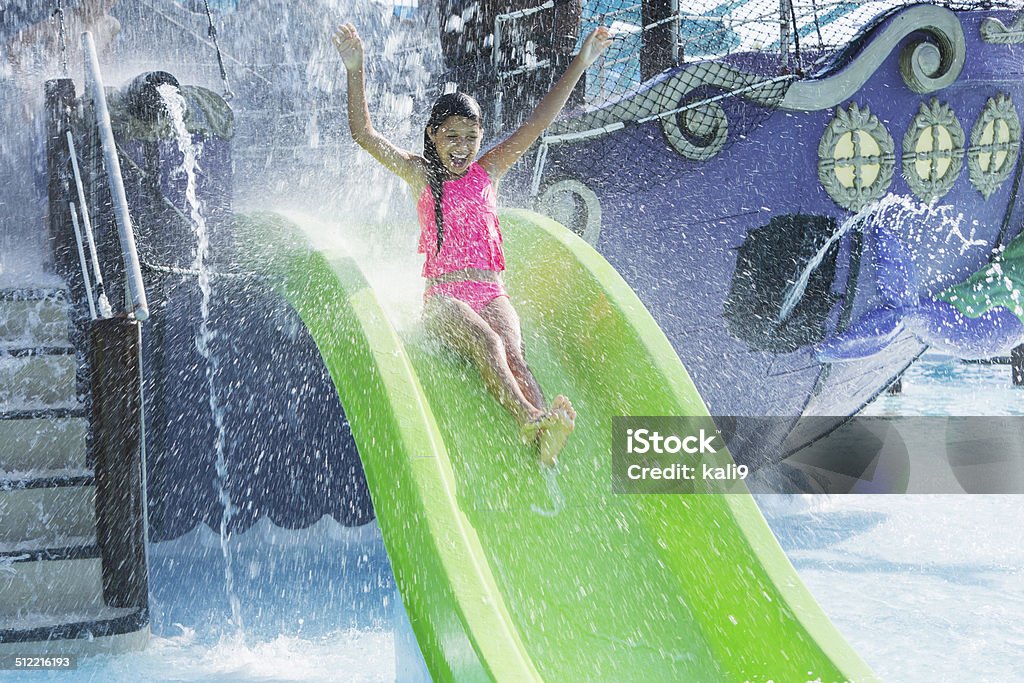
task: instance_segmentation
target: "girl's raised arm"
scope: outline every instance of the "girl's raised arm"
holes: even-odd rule
[[[353,139],[383,165],[415,188],[423,186],[426,181],[422,163],[418,155],[397,147],[375,130],[371,121],[365,96],[364,73],[364,50],[362,41],[352,23],[346,23],[337,29],[333,41],[341,57],[347,72],[347,106],[350,129]]]
[[[552,122],[564,106],[573,90],[585,71],[612,42],[608,29],[600,26],[586,38],[579,52],[562,76],[538,104],[529,118],[507,139],[490,150],[482,156],[479,162],[495,182],[522,156]]]

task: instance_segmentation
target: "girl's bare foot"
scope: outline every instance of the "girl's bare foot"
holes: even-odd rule
[[[560,394],[553,400],[551,408],[554,411],[564,411],[568,416],[573,423],[576,417],[576,412],[568,398],[565,396]]]
[[[545,420],[547,413],[539,411],[535,415],[522,424],[521,431],[521,437],[524,444],[531,444],[536,442],[545,425]]]
[[[542,419],[542,428],[539,439],[540,460],[544,464],[549,466],[554,464],[573,430],[576,413],[568,399],[560,394],[552,403],[552,407]]]

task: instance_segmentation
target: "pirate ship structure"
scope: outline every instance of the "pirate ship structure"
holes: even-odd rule
[[[1020,163],[1023,15],[1015,6],[886,2],[711,2],[685,9],[673,0],[627,1],[582,14],[582,33],[599,23],[611,27],[617,42],[585,84],[584,104],[549,128],[527,168],[517,177],[518,191],[541,210],[569,225],[600,251],[638,293],[676,347],[714,416],[851,416],[891,384],[927,346],[903,328],[859,331],[872,339],[858,352],[854,342],[840,362],[821,350],[891,298],[892,273],[881,278],[879,227],[901,242],[918,293],[929,297],[986,265],[1021,230]],[[495,14],[484,67],[513,99],[524,76],[555,67],[558,41],[536,36],[538,26],[557,38],[568,22],[555,16],[561,2]],[[821,434],[819,427],[791,434],[786,449],[796,449]],[[753,446],[737,458],[754,462],[764,455]],[[516,34],[517,23],[530,21],[532,35]],[[449,66],[466,69],[448,49]]]

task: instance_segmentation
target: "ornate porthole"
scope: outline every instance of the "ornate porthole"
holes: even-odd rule
[[[701,161],[710,160],[722,150],[728,138],[728,118],[721,106],[714,102],[702,102],[698,99],[690,103],[682,103],[683,110],[662,119],[662,127],[668,141],[677,152],[686,158]]]
[[[564,179],[553,182],[544,188],[537,200],[537,210],[569,228],[590,244],[596,246],[601,233],[601,205],[596,193],[583,183],[573,179]]]
[[[965,138],[963,130],[951,108],[933,98],[928,105],[922,104],[904,137],[902,165],[904,176],[913,193],[921,200],[929,202],[942,197],[951,189],[961,172]]]
[[[1021,124],[1011,98],[1003,93],[989,99],[974,126],[971,135],[971,144],[968,154],[968,166],[972,183],[985,199],[989,198],[1010,175],[1016,162],[1020,144]]]
[[[894,142],[883,124],[867,107],[860,109],[855,103],[851,103],[848,109],[837,108],[835,116],[826,129],[819,144],[818,175],[823,187],[838,205],[852,211],[858,211],[870,203],[884,196],[891,183],[895,166]]]

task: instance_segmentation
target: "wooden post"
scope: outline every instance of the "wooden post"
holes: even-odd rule
[[[645,81],[677,63],[679,59],[678,48],[678,34],[679,22],[676,16],[678,12],[678,0],[644,0],[641,7],[641,22],[644,27],[658,24],[642,33],[643,42],[640,53],[641,80]]]
[[[104,601],[108,606],[122,608],[146,608],[148,604],[148,573],[146,563],[143,476],[143,452],[144,446],[141,366],[140,368],[141,323],[125,317],[93,321],[90,326],[90,360],[92,399],[90,455],[95,466],[96,492],[97,543],[101,549]]]
[[[780,0],[779,8],[780,44],[780,73],[785,74],[790,73],[789,51],[791,36],[791,19],[792,9],[791,0]]]

